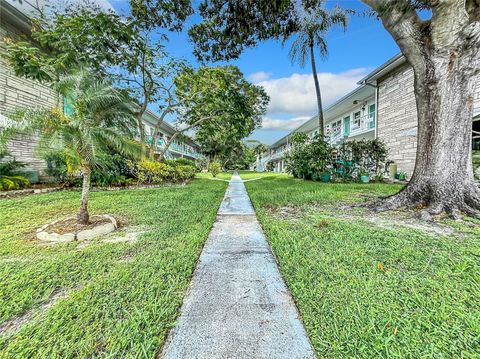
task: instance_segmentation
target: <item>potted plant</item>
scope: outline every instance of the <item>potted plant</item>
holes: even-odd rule
[[[406,176],[407,176],[406,172],[403,171],[399,173],[398,176],[398,180],[402,181],[406,181]]]
[[[330,182],[331,178],[331,175],[329,171],[325,171],[321,173],[321,179],[323,183],[327,183]]]
[[[370,177],[368,171],[363,167],[361,167],[358,174],[361,182],[364,183],[369,183],[370,179]]]

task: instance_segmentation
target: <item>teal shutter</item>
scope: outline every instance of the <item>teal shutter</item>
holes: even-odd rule
[[[348,137],[350,133],[350,116],[348,116],[343,119],[344,127],[344,137]]]
[[[369,116],[372,120],[369,125],[369,128],[374,128],[375,126],[375,114],[376,108],[375,104],[371,104],[369,107]]]

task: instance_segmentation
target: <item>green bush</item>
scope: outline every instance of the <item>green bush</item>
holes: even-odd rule
[[[213,177],[216,177],[221,171],[221,167],[220,163],[216,162],[217,161],[212,161],[209,165],[208,169],[210,173],[211,173]]]
[[[176,159],[163,161],[163,163],[169,164],[170,165],[174,167],[181,166],[189,166],[196,167],[196,165],[194,161],[184,158],[178,158]]]
[[[305,179],[318,180],[325,173],[330,173],[334,175],[335,181],[357,181],[361,171],[361,174],[379,178],[383,175],[387,154],[387,149],[384,143],[378,139],[343,142],[337,149],[321,139],[317,136],[310,140],[304,133],[296,133],[291,137],[292,149],[286,154],[286,170],[295,177]]]
[[[197,168],[191,165],[180,165],[175,168],[175,174],[177,178],[178,181],[184,181],[189,180],[194,178],[196,173],[197,173]]]
[[[332,168],[333,150],[332,146],[323,140],[318,136],[314,137],[311,141],[308,141],[308,137],[296,133],[292,138],[292,148],[286,156],[286,170],[291,173],[294,177],[299,178],[317,180],[325,173],[329,173]]]
[[[184,182],[192,179],[197,171],[196,167],[189,165],[185,165],[177,164],[173,166],[170,161],[161,162],[149,160],[143,160],[137,163],[131,163],[132,173],[138,181],[138,183],[145,184],[159,184],[165,182]]]
[[[15,160],[3,162],[0,163],[0,190],[15,190],[24,188],[29,187],[30,183],[26,177],[22,174],[21,170],[25,165],[22,163]],[[0,161],[8,154],[4,152],[0,154]]]
[[[97,156],[98,163],[92,172],[91,182],[93,186],[103,187],[118,186],[124,186],[128,185],[128,180],[133,177],[127,162],[129,160],[120,154],[104,154]],[[55,178],[57,182],[67,187],[78,186],[82,186],[81,178],[75,173],[69,171],[69,167],[66,162],[65,157],[61,151],[46,154],[44,157],[47,163],[47,167],[46,174]]]
[[[336,149],[336,160],[334,164],[336,171],[336,175],[343,178],[343,180],[353,180],[357,178],[361,169],[365,176],[366,174],[373,178],[374,177],[381,177],[384,173],[388,151],[383,141],[379,139],[373,139],[369,140],[350,141],[342,144]]]

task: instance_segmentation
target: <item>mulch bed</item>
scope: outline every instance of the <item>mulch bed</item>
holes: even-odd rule
[[[86,225],[81,224],[77,223],[77,218],[70,218],[63,220],[57,222],[53,224],[48,226],[45,230],[46,232],[50,233],[54,232],[60,234],[72,233],[76,233],[80,231],[91,229],[104,223],[110,223],[110,220],[108,218],[97,216],[90,216],[90,223]]]

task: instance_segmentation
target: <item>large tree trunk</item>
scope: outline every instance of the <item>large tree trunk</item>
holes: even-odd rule
[[[416,161],[415,169],[409,184],[398,194],[387,199],[379,205],[378,209],[391,209],[399,207],[425,206],[428,214],[438,214],[445,212],[453,217],[457,217],[460,211],[473,215],[478,216],[480,208],[480,198],[477,185],[474,181],[471,154],[471,137],[473,94],[475,82],[471,69],[473,59],[458,60],[449,70],[451,62],[444,58],[432,58],[427,72],[427,76],[423,77],[415,74],[415,92],[418,115],[418,129]]]
[[[81,200],[81,204],[79,212],[77,218],[78,223],[83,224],[89,224],[88,199],[90,189],[91,175],[91,169],[89,165],[82,166],[83,178],[82,191]]]
[[[318,110],[319,126],[319,134],[321,139],[324,139],[324,121],[322,103],[320,88],[317,72],[314,54],[314,50],[313,43],[310,47],[312,71],[314,79],[317,101]]]
[[[471,26],[480,13],[479,5],[469,2],[469,7],[456,2],[432,5],[432,20],[423,23],[414,10],[410,10],[405,1],[363,0],[379,12],[386,29],[392,34],[414,71],[414,88],[417,106],[418,124],[417,150],[415,169],[409,184],[400,192],[374,205],[375,209],[386,210],[402,207],[423,207],[422,213],[427,216],[445,213],[457,219],[461,211],[471,216],[480,217],[480,195],[478,187],[474,181],[471,154],[471,138],[474,92],[476,77],[479,73],[480,26]]]

